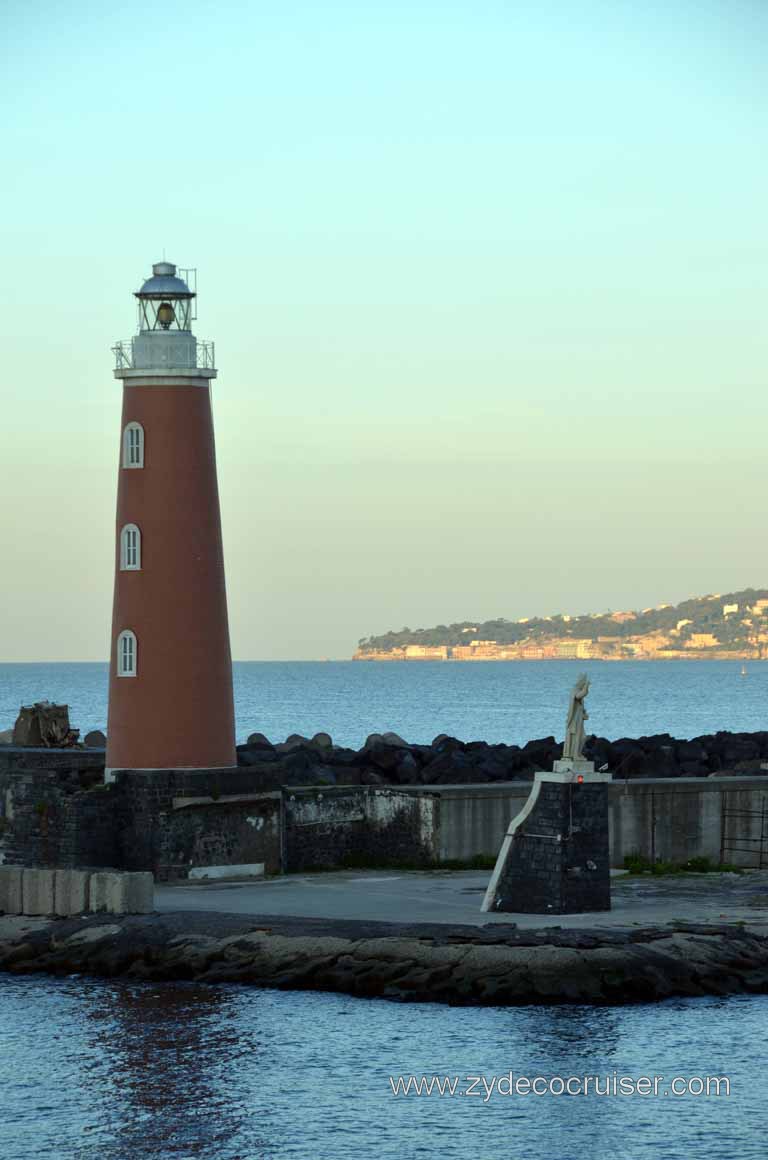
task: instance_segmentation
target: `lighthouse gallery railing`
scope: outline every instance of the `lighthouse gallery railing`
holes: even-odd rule
[[[192,344],[188,338],[163,345],[162,359],[156,360],[164,365],[180,368],[201,369],[215,369],[215,351],[213,342],[198,339]],[[115,355],[116,361],[115,369],[142,369],[137,364],[134,353],[134,338],[118,341],[111,349]]]

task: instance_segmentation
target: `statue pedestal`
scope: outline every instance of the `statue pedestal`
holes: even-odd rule
[[[564,759],[554,763],[553,772],[537,772],[530,795],[522,810],[512,821],[503,842],[481,909],[486,912],[549,914],[587,913],[610,910],[610,880],[608,826],[608,782],[612,780],[610,772],[595,772],[594,763],[581,759]]]
[[[555,761],[553,765],[553,774],[573,774],[573,781],[580,777],[584,780],[611,780],[611,774],[595,774],[595,763],[582,758],[574,759],[567,758]]]

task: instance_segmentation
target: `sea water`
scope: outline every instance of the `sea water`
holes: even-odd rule
[[[467,739],[520,744],[530,739],[552,735],[562,739],[568,694],[582,667],[591,677],[588,731],[612,739],[666,732],[682,739],[719,730],[754,731],[768,728],[768,662],[749,663],[745,677],[738,661],[584,662],[558,661],[522,662],[337,662],[235,662],[234,670],[237,741],[256,730],[279,742],[292,733],[329,732],[337,744],[359,747],[369,733],[393,730],[412,743],[428,743],[440,732]],[[94,728],[105,728],[107,720],[107,666],[95,664],[0,664],[0,730],[13,724],[20,705],[45,698],[70,704],[70,721],[83,733]],[[169,729],[172,725],[173,700],[169,689]]]
[[[341,1160],[424,1158],[495,1160],[698,1160],[765,1160],[767,997],[683,1000],[628,1007],[549,1006],[522,1008],[452,1008],[435,1004],[405,1005],[311,992],[278,992],[234,986],[0,976],[0,1155],[6,1160],[35,1157],[89,1160],[163,1160],[167,1158]],[[560,1080],[593,1078],[590,1094],[504,1094],[489,1086],[512,1071],[514,1079],[540,1077],[557,1092]],[[393,1095],[393,1084],[412,1076],[457,1079],[456,1095]],[[603,1090],[658,1075],[658,1095],[593,1094],[594,1078]],[[704,1095],[708,1077],[728,1080]]]

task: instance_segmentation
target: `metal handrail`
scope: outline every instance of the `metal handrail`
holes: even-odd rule
[[[111,349],[115,355],[116,361],[116,369],[131,369],[133,366],[133,352],[132,339],[118,341]]]
[[[211,341],[196,339],[194,364],[190,363],[180,364],[195,369],[215,369],[215,344]],[[133,338],[118,341],[111,349],[115,356],[116,361],[115,370],[128,369],[126,370],[137,369],[135,364]]]

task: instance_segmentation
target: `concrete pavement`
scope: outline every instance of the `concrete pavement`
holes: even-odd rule
[[[327,873],[289,875],[256,881],[204,884],[187,882],[156,887],[155,904],[158,911],[213,911],[225,913],[404,922],[484,925],[488,923],[514,923],[521,928],[561,927],[565,929],[664,924],[672,921],[710,924],[743,923],[760,934],[768,931],[768,872],[670,876],[617,876],[612,879],[612,911],[579,915],[481,914],[480,905],[490,876],[488,871],[341,871]]]

